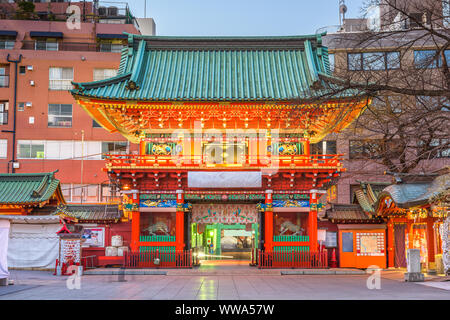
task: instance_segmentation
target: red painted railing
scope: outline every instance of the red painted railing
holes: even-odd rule
[[[184,250],[172,252],[159,252],[158,250],[154,252],[124,252],[124,268],[192,268],[193,257],[192,254],[192,250]]]
[[[342,155],[288,155],[284,156],[274,155],[250,155],[242,156],[240,160],[235,163],[230,164],[222,163],[214,163],[205,155],[169,155],[165,156],[161,155],[124,155],[104,154],[108,167],[180,167],[184,166],[201,168],[222,167],[230,167],[245,168],[274,167],[303,167],[308,166],[319,167],[341,167]]]
[[[257,254],[257,264],[259,268],[328,268],[327,251],[319,252],[267,252],[259,250]]]

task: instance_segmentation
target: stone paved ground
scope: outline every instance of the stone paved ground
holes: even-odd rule
[[[82,276],[81,281],[81,289],[69,290],[66,285],[66,277],[55,277],[50,272],[36,271],[11,271],[11,277],[15,282],[16,288],[20,287],[20,291],[14,290],[9,287],[0,287],[0,300],[35,299],[53,300],[70,299],[175,299],[184,300],[221,299],[248,299],[252,300],[279,299],[287,300],[294,299],[433,299],[450,299],[450,282],[428,281],[422,284],[412,283],[406,283],[402,281],[403,273],[388,271],[382,273],[381,290],[370,290],[366,288],[367,275],[258,275],[250,273],[239,275],[191,275],[188,269],[185,274],[173,275],[125,275],[126,282],[118,282],[118,276],[109,275],[93,276]]]

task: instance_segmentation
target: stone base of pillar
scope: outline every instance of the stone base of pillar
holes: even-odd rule
[[[8,278],[3,278],[1,279],[0,280],[0,286],[8,286]]]
[[[413,272],[415,273],[405,273],[404,276],[404,281],[407,282],[424,282],[424,275],[423,273],[419,273]]]
[[[437,270],[435,269],[428,269],[427,272],[428,275],[437,275]]]

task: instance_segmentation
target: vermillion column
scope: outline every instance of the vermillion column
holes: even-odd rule
[[[310,251],[317,251],[317,194],[315,190],[311,190],[310,197],[310,210],[308,219],[309,241]]]
[[[266,208],[264,213],[265,225],[265,231],[264,229],[265,234],[264,239],[265,239],[264,246],[265,251],[270,252],[272,252],[273,248],[273,209],[272,204],[273,200],[272,197],[273,191],[271,190],[266,190],[265,200]]]
[[[414,244],[413,241],[413,224],[411,220],[409,218],[407,221],[407,228],[406,232],[408,233],[408,249],[412,249]]]
[[[175,247],[176,245],[176,250],[183,250],[185,245],[184,242],[184,211],[183,207],[184,201],[184,191],[182,190],[178,190],[176,191],[177,195],[177,201],[176,222],[176,240]]]
[[[428,262],[428,274],[436,274],[435,254],[435,250],[434,243],[435,242],[434,235],[434,221],[432,217],[427,217],[427,240]]]
[[[139,251],[139,245],[140,223],[139,201],[139,195],[138,191],[132,191],[134,192],[128,196],[131,198],[131,204],[127,204],[132,207],[130,208],[132,212],[131,215],[132,226],[131,239],[131,251],[135,252]]]
[[[394,267],[394,226],[393,222],[391,218],[389,218],[387,226],[387,240],[388,238],[387,245],[387,251],[388,259],[387,263],[388,267]]]

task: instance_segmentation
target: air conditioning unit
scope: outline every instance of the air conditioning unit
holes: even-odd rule
[[[28,65],[27,68],[28,69],[26,70],[33,71],[33,66],[32,65]]]
[[[110,16],[118,16],[118,8],[113,6],[109,7],[107,9],[107,15]]]
[[[98,15],[101,16],[106,16],[107,12],[107,8],[105,7],[99,7],[98,10]]]
[[[36,85],[35,84],[34,80],[30,80],[30,85],[32,86]]]
[[[26,107],[32,107],[32,102],[26,102]]]
[[[14,170],[15,169],[19,169],[20,167],[20,163],[18,162],[14,162],[12,163],[13,165]]]

